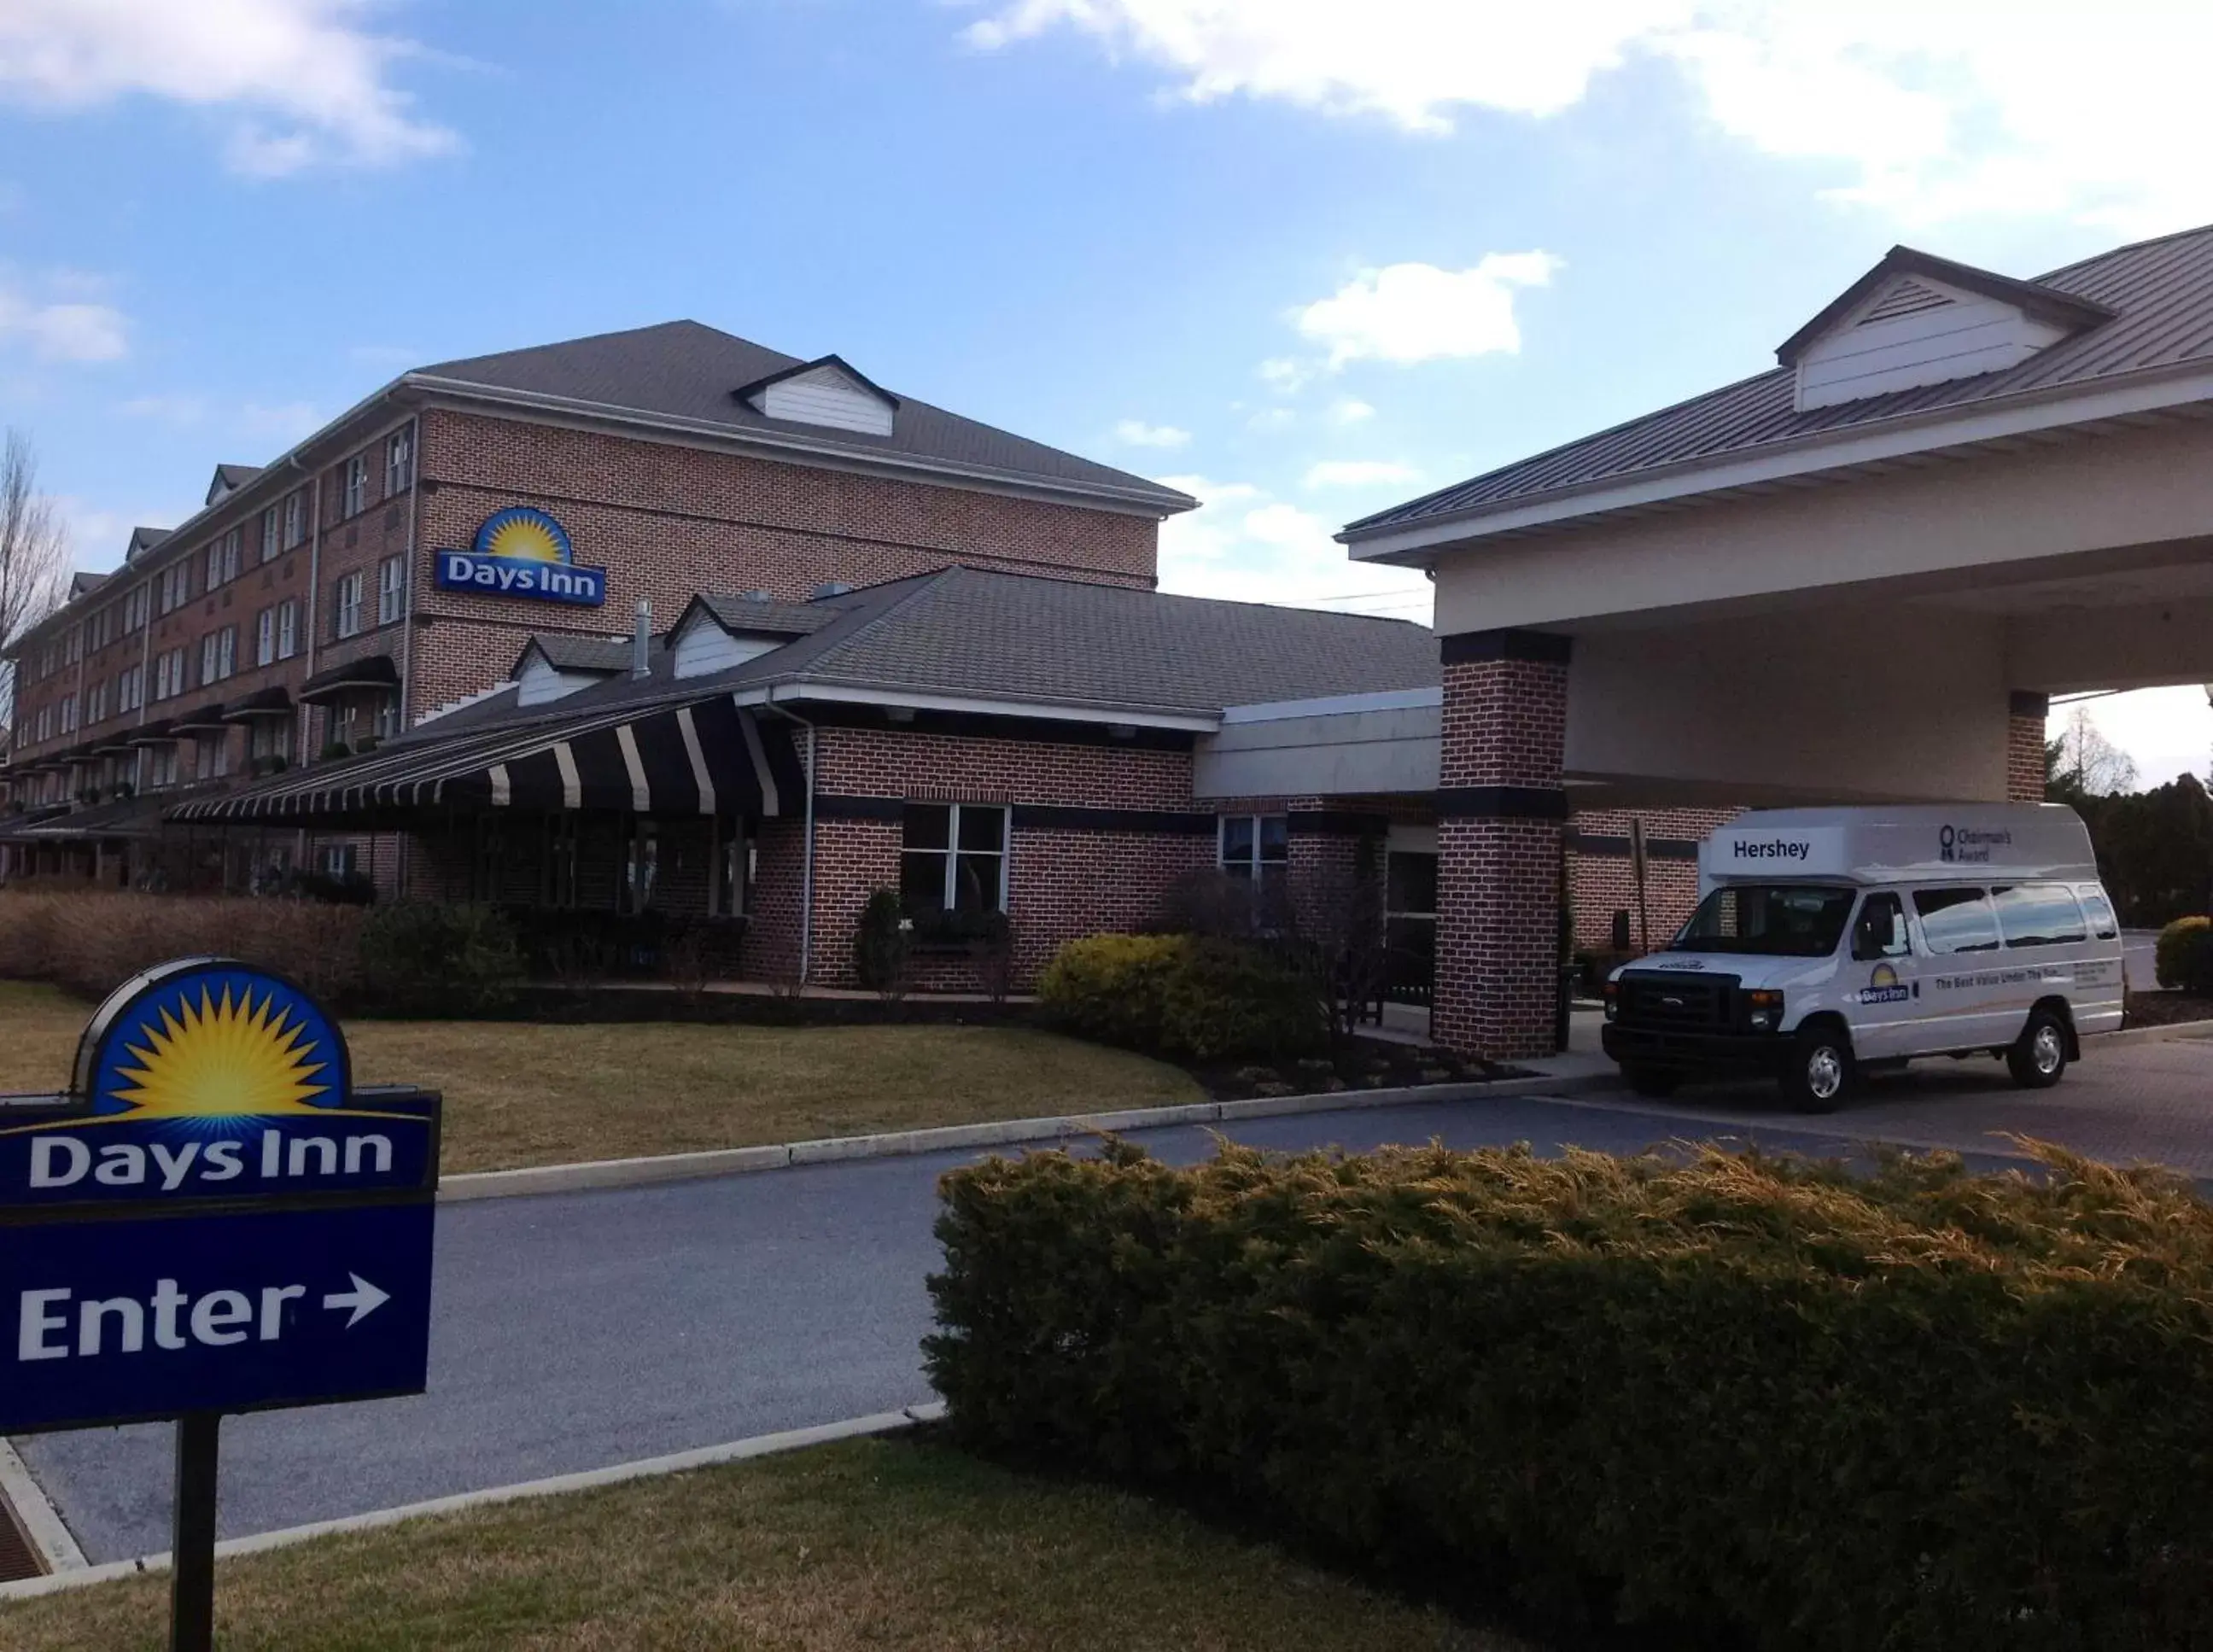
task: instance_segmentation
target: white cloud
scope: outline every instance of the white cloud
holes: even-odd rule
[[[1247,430],[1259,434],[1276,434],[1289,428],[1296,422],[1296,414],[1290,408],[1277,406],[1259,409],[1252,413],[1246,421]]]
[[[1373,460],[1331,460],[1314,463],[1304,475],[1304,486],[1308,489],[1379,486],[1388,484],[1406,484],[1418,479],[1420,473],[1415,467],[1401,462]]]
[[[1375,409],[1369,404],[1357,399],[1348,398],[1338,400],[1331,409],[1330,417],[1332,422],[1340,426],[1350,426],[1363,423],[1375,417]]]
[[[1260,363],[1256,371],[1271,389],[1280,394],[1289,395],[1297,393],[1313,377],[1314,369],[1310,364],[1291,357],[1271,357]]]
[[[368,32],[360,24],[368,0],[7,0],[0,7],[0,94],[36,107],[68,110],[98,107],[138,94],[227,113],[233,119],[225,149],[233,168],[253,175],[280,175],[322,162],[388,164],[446,152],[458,145],[454,133],[415,114],[409,97],[388,83],[393,64],[418,50],[407,41]]]
[[[1218,483],[1200,475],[1162,478],[1162,481],[1202,500],[1201,509],[1166,521],[1161,533],[1161,588],[1184,594],[1332,608],[1429,622],[1430,587],[1418,572],[1352,563],[1332,538],[1333,526],[1317,515],[1270,497],[1265,491],[1249,483]]]
[[[967,38],[991,49],[1065,27],[1165,71],[1178,96],[1197,103],[1237,96],[1283,101],[1332,115],[1381,118],[1416,133],[1448,131],[1464,110],[1545,118],[1581,102],[1594,78],[1637,56],[1675,66],[1721,128],[1768,155],[1832,164],[1840,179],[1834,193],[1923,223],[1984,213],[2058,213],[2131,233],[2183,226],[2213,216],[2213,171],[2204,165],[2203,64],[2213,55],[2213,8],[2166,0],[2107,0],[2088,28],[2077,9],[1998,0],[1559,0],[1539,8],[1470,0],[1003,0]]]
[[[1174,448],[1187,445],[1191,439],[1191,432],[1169,425],[1153,425],[1138,419],[1123,419],[1115,425],[1114,433],[1117,441],[1127,446],[1161,448]]]
[[[1295,320],[1302,334],[1329,347],[1332,369],[1368,357],[1405,365],[1434,359],[1518,351],[1521,339],[1515,312],[1516,289],[1546,285],[1562,261],[1547,252],[1491,253],[1472,268],[1454,272],[1425,263],[1404,263],[1363,271],[1332,295],[1298,310]]]
[[[0,344],[13,339],[23,342],[35,357],[46,361],[93,363],[118,360],[127,353],[126,322],[119,311],[105,304],[85,302],[39,302],[5,285],[0,285]]]

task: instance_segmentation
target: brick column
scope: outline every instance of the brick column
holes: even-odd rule
[[[1442,639],[1443,696],[1440,786],[1437,951],[1432,1027],[1436,1041],[1463,1053],[1505,1059],[1552,1051],[1565,804],[1563,775],[1570,638],[1548,633],[1501,631],[1448,636]]]
[[[2007,755],[2007,802],[2039,803],[2044,800],[2045,786],[2045,745],[2049,705],[2047,694],[2015,691],[2009,696]]]

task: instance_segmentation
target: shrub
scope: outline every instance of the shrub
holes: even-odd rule
[[[1178,1172],[1116,1143],[1098,1160],[1047,1153],[959,1169],[944,1178],[928,1371],[969,1444],[1202,1495],[1400,1576],[1508,1599],[1560,1639],[1607,1624],[1686,1644],[1795,1652],[2067,1652],[2205,1645],[2213,1597],[2213,1507],[2202,1490],[2213,1424],[2213,1211],[2179,1180],[2045,1154],[2047,1178],[1967,1175],[1954,1157],[1887,1160],[1874,1176],[1710,1151],[1690,1161],[1409,1149],[1344,1161],[1225,1149],[1213,1163]]]
[[[66,893],[11,893],[0,897],[0,976],[47,980],[90,997],[100,997],[141,969],[176,957],[227,955],[289,976],[322,1002],[345,1003],[360,986],[359,942],[364,912],[359,908],[289,900],[236,897],[192,897],[80,890]]]
[[[1279,1058],[1308,1052],[1327,1042],[1327,1013],[1311,978],[1259,948],[1232,942],[1180,936],[1101,935],[1066,943],[1049,962],[1039,982],[1039,998],[1049,1015],[1080,1035],[1185,1060],[1210,1062],[1244,1058]]]
[[[2161,986],[2197,992],[2213,992],[2213,917],[2195,916],[2180,917],[2167,924],[2160,934],[2155,947],[2155,973]]]
[[[899,996],[906,987],[912,927],[905,917],[899,892],[888,887],[879,887],[872,892],[862,911],[855,938],[855,970],[861,984],[890,998]]]
[[[359,940],[363,997],[367,1003],[387,1012],[430,1016],[469,1015],[496,1009],[507,1002],[523,974],[521,953],[513,927],[497,910],[490,906],[429,902],[400,902],[369,908],[361,926]]]

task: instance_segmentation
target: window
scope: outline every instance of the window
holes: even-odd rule
[[[280,512],[278,507],[272,505],[263,511],[260,521],[259,542],[259,558],[264,564],[272,560],[285,548],[281,541]]]
[[[570,908],[576,905],[577,860],[576,818],[572,814],[552,814],[546,818],[543,892],[544,904],[551,907]]]
[[[1904,905],[1896,894],[1880,893],[1869,895],[1862,905],[1853,931],[1852,957],[1860,962],[1907,956],[1911,949]]]
[[[1916,891],[1913,904],[1921,921],[1924,939],[1931,953],[1940,955],[1999,949],[2000,936],[1996,916],[1986,893],[1981,888],[1953,888]]]
[[[327,876],[342,880],[353,878],[357,869],[357,850],[355,844],[326,845],[320,850],[319,859],[321,870]]]
[[[505,853],[507,823],[495,814],[479,814],[473,817],[474,840],[471,869],[470,899],[479,903],[493,903],[501,900],[505,886]]]
[[[223,734],[199,736],[195,742],[197,748],[197,777],[203,781],[224,777],[229,772],[229,735],[226,730]]]
[[[76,731],[78,725],[78,702],[75,694],[64,696],[59,704],[60,733],[66,735]]]
[[[342,474],[342,491],[340,506],[340,521],[358,514],[366,507],[367,466],[365,456],[357,454],[345,460]]]
[[[966,804],[908,804],[904,810],[900,896],[908,912],[918,916],[949,912],[1004,911],[1007,903],[1008,810],[1004,806]]]
[[[619,910],[632,913],[645,911],[651,906],[658,875],[658,822],[649,817],[633,817],[626,844],[624,880],[619,893]]]
[[[235,528],[208,546],[205,558],[204,588],[210,590],[235,579],[239,574],[241,542],[241,531]]]
[[[147,783],[149,789],[166,789],[176,783],[178,773],[178,754],[175,742],[164,742],[150,748],[147,754]]]
[[[88,726],[96,725],[105,720],[108,713],[108,699],[111,686],[106,680],[90,686],[86,693],[86,709],[84,721]]]
[[[412,486],[413,477],[413,428],[410,426],[393,434],[387,442],[386,460],[387,465],[386,495],[391,497]]]
[[[289,550],[302,543],[306,536],[307,494],[305,490],[297,490],[287,497],[283,503],[283,541],[284,549]]]
[[[160,700],[174,698],[183,693],[187,686],[186,680],[186,654],[181,645],[155,658],[155,699]]]
[[[1275,887],[1283,881],[1288,868],[1288,817],[1283,815],[1228,815],[1221,818],[1218,831],[1218,865],[1231,876],[1253,881],[1262,887]]]
[[[2094,887],[2078,892],[2093,932],[2100,939],[2114,939],[2119,934],[2118,922],[2112,906],[2102,891]]]
[[[265,667],[275,661],[277,640],[276,611],[273,607],[263,609],[256,615],[254,655],[255,665]]]
[[[397,734],[398,700],[396,695],[386,695],[376,701],[371,714],[372,734],[380,741],[391,740]]]
[[[283,717],[261,717],[253,722],[249,741],[249,753],[257,768],[266,770],[289,761],[292,731],[290,719]]]
[[[1772,956],[1828,957],[1835,952],[1853,908],[1855,895],[1850,889],[1814,885],[1741,885],[1716,890],[1703,900],[1670,945],[1673,950]]]
[[[2071,891],[2063,885],[2021,885],[1992,891],[2001,932],[2007,948],[2026,948],[2084,941],[2088,934],[2081,909]]]
[[[363,573],[357,571],[339,578],[334,588],[333,616],[334,636],[340,640],[358,634],[363,629]]]
[[[164,570],[157,580],[160,613],[166,615],[183,607],[191,599],[191,564],[187,561],[180,561]]]
[[[709,911],[711,916],[732,917],[742,916],[745,911],[745,892],[752,873],[751,851],[741,824],[717,820],[714,823],[715,839],[710,863],[710,887],[709,893]]]
[[[288,661],[297,650],[298,631],[298,604],[296,599],[288,599],[277,608],[277,658]]]
[[[402,616],[404,601],[405,562],[402,556],[393,556],[384,559],[379,564],[377,622],[380,625],[395,624]]]
[[[131,591],[126,598],[124,606],[123,629],[127,635],[143,628],[149,616],[152,592],[151,585],[142,584]]]
[[[200,682],[204,686],[226,680],[235,673],[236,627],[233,625],[203,637],[200,661]]]
[[[125,713],[139,710],[144,703],[143,689],[144,680],[143,667],[134,666],[126,668],[119,674],[116,680],[117,711]]]

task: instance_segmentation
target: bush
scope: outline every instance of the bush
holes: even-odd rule
[[[865,904],[855,934],[855,972],[861,984],[890,998],[902,993],[906,986],[912,927],[905,916],[899,893],[887,887],[875,889]]]
[[[488,906],[401,901],[369,909],[358,934],[363,996],[369,1005],[392,1013],[439,1017],[481,1014],[507,1003],[523,973],[521,952],[513,927],[498,910]]]
[[[2157,939],[2154,970],[2160,986],[2196,992],[2213,992],[2213,917],[2198,916],[2180,917],[2167,924]]]
[[[2213,1506],[2202,1490],[2213,1433],[2213,1211],[2179,1180],[2047,1154],[2047,1180],[1966,1174],[1955,1158],[1893,1159],[1861,1182],[1841,1170],[1708,1152],[1690,1161],[1430,1149],[1278,1161],[1233,1147],[1210,1164],[1178,1172],[1113,1143],[1099,1160],[1047,1153],[955,1170],[942,1182],[945,1271],[930,1281],[940,1329],[925,1344],[928,1372],[968,1444],[1200,1495],[1405,1579],[1513,1600],[1542,1632],[1618,1624],[1646,1638],[1776,1652],[2064,1652],[2207,1645],[2213,1604]]]
[[[1208,1063],[1238,1058],[1281,1058],[1310,1052],[1327,1043],[1326,1009],[1312,978],[1257,946],[1187,936],[1101,935],[1067,943],[1053,956],[1039,980],[1039,999],[1049,1015],[1080,1035],[1181,1060]]]
[[[192,897],[78,890],[64,893],[23,891],[0,894],[0,977],[47,980],[89,997],[101,997],[137,971],[168,959],[198,955],[226,955],[284,974],[326,1003],[345,1003],[360,987],[359,942],[365,913],[359,908],[299,901],[239,897]]]

